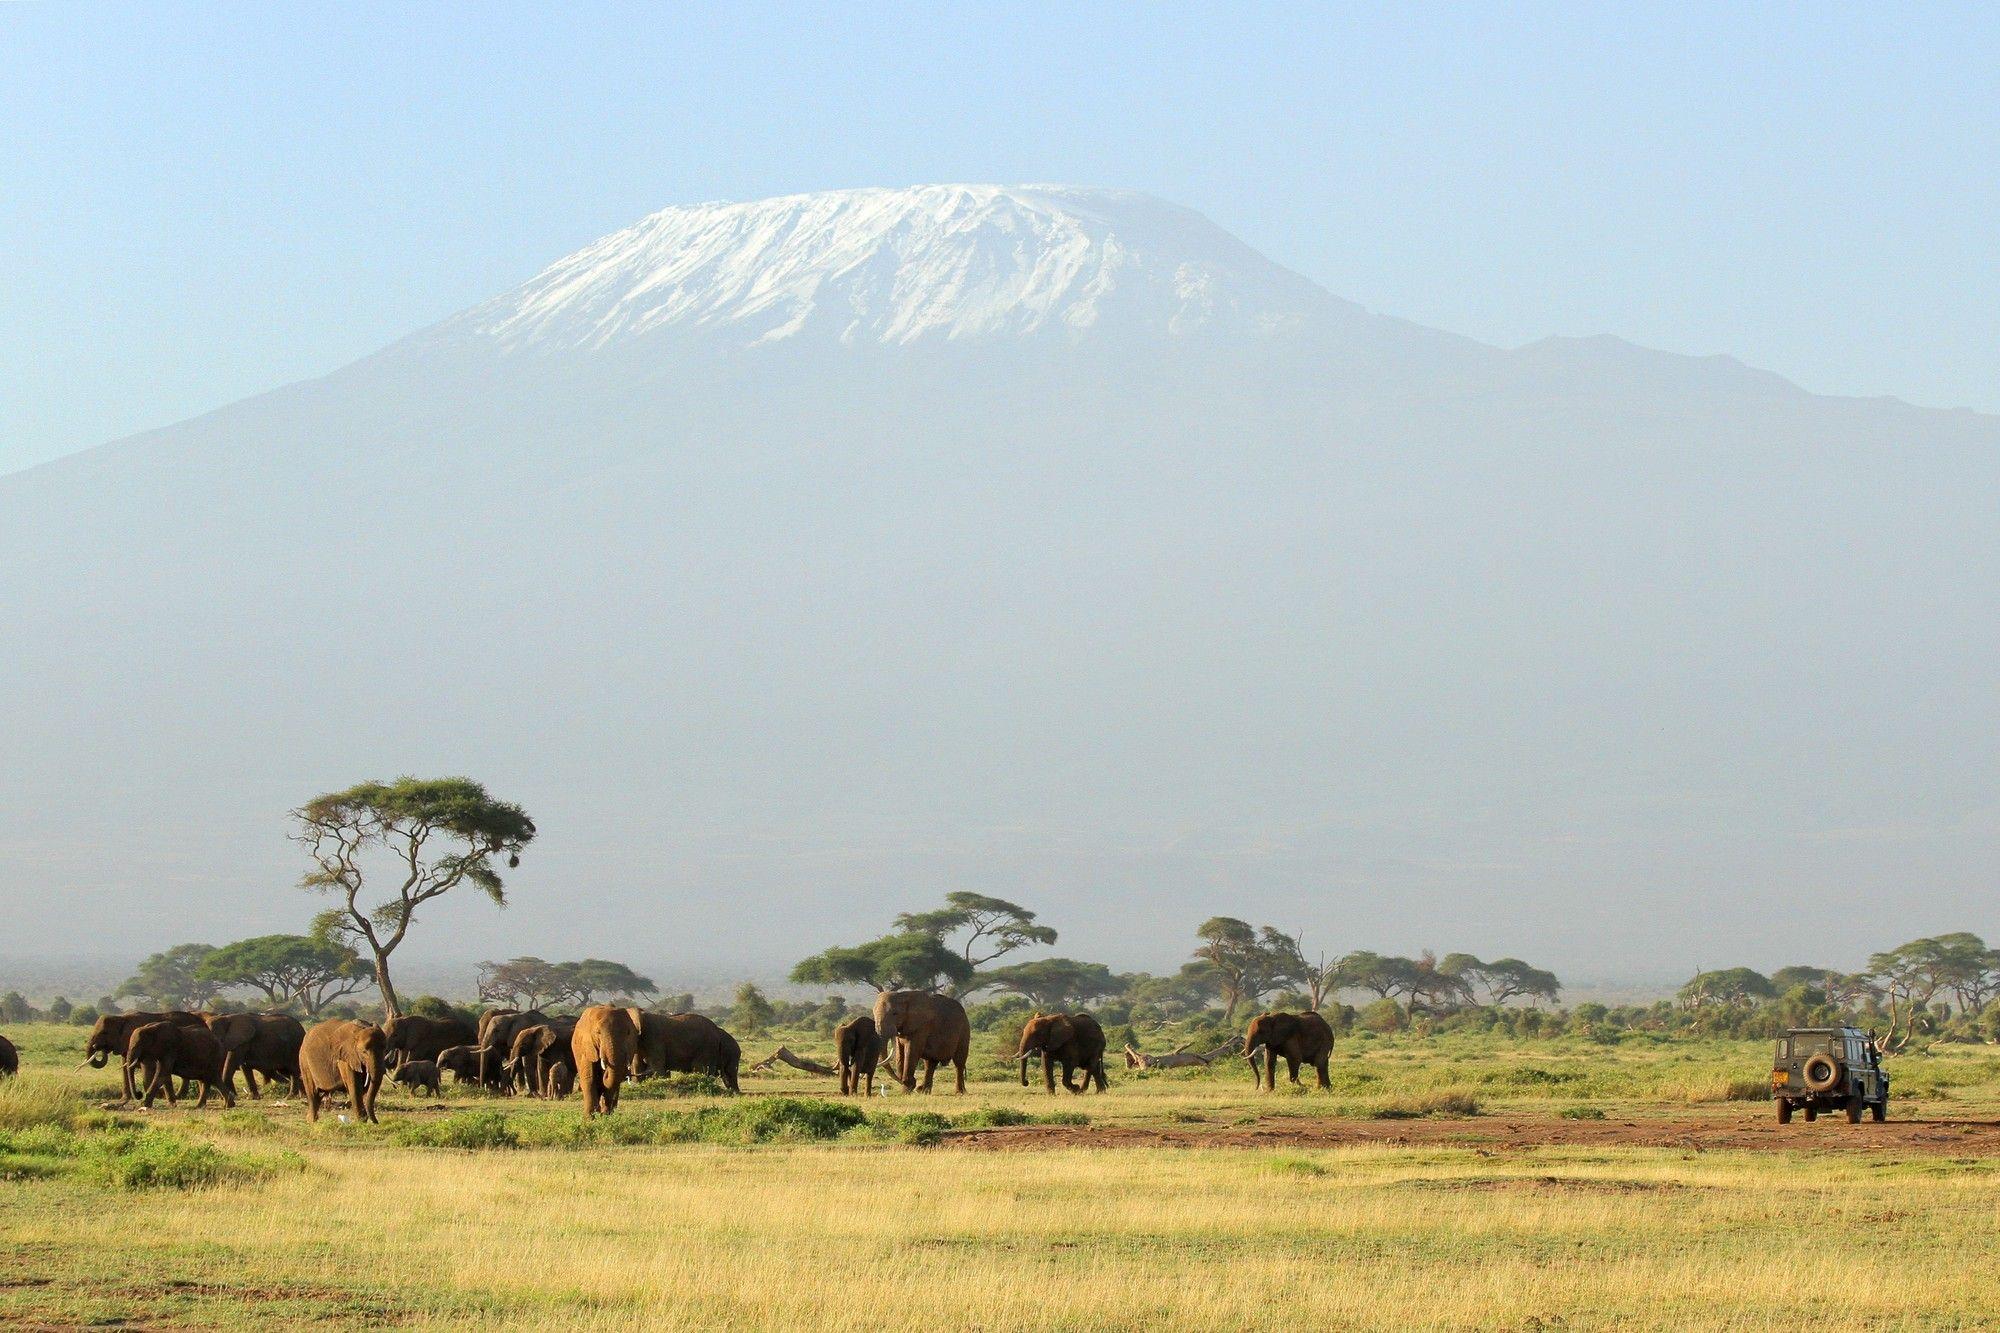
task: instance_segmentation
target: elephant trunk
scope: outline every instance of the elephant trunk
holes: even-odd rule
[[[378,1051],[370,1049],[363,1052],[363,1067],[368,1081],[363,1095],[367,1098],[366,1118],[370,1120],[374,1119],[374,1107],[383,1077],[383,1059]],[[358,1114],[364,1108],[355,1108]]]

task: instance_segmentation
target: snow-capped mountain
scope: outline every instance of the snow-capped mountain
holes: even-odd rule
[[[441,339],[486,338],[505,348],[597,348],[654,334],[698,329],[745,345],[805,337],[887,344],[997,336],[1066,335],[1110,327],[1166,334],[1253,334],[1280,331],[1339,303],[1309,281],[1270,262],[1197,214],[1139,193],[1050,186],[933,185],[902,189],[860,189],[664,209],[557,262],[520,288],[475,308],[434,331]]]
[[[1191,213],[1137,195],[1064,189],[938,186],[669,209],[557,263],[522,287],[329,375],[0,481],[0,907],[22,952],[89,945],[128,952],[298,927],[306,917],[283,813],[316,792],[370,776],[467,771],[527,806],[543,829],[503,915],[470,903],[443,909],[421,944],[460,958],[622,956],[765,976],[964,886],[1035,906],[1074,956],[1166,969],[1217,912],[1306,931],[1312,947],[1475,948],[1603,972],[1766,958],[1794,957],[1809,906],[1823,962],[1847,966],[1890,939],[1979,919],[1999,851],[2000,421],[1812,394],[1726,358],[1673,357],[1606,338],[1554,339],[1509,352],[1360,310],[1267,261]]]

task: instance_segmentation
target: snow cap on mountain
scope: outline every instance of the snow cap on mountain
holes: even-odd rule
[[[851,343],[902,343],[1003,334],[1078,337],[1095,328],[1178,336],[1200,330],[1254,332],[1287,329],[1337,301],[1313,283],[1273,263],[1194,212],[1133,192],[1049,186],[935,185],[898,189],[857,189],[668,208],[558,261],[523,286],[452,319],[435,333],[517,349],[590,350],[668,330],[702,333],[741,345],[811,336]]]

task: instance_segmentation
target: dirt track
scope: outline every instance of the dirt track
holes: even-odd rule
[[[1926,1119],[1848,1125],[1842,1117],[1780,1125],[1764,1116],[1572,1120],[1541,1116],[1496,1115],[1454,1119],[1372,1120],[1272,1116],[1249,1123],[1180,1124],[1163,1126],[1093,1126],[1038,1125],[954,1132],[946,1136],[946,1145],[966,1150],[1021,1151],[1067,1148],[1326,1148],[1364,1145],[1457,1147],[1502,1151],[1547,1147],[1643,1147],[1711,1151],[1883,1151],[1951,1157],[2000,1157],[2000,1121]]]

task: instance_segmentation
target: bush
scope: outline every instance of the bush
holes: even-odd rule
[[[459,1113],[428,1122],[397,1125],[391,1135],[402,1146],[472,1150],[512,1149],[520,1146],[520,1141],[505,1115],[496,1111],[472,1111]]]
[[[1585,1106],[1572,1106],[1563,1108],[1559,1113],[1560,1118],[1575,1120],[1601,1121],[1605,1119],[1605,1114],[1600,1108]]]
[[[1390,1102],[1374,1110],[1372,1118],[1381,1119],[1447,1118],[1478,1116],[1482,1111],[1480,1103],[1471,1095],[1460,1092],[1440,1092],[1418,1097]]]
[[[78,1155],[89,1174],[124,1188],[191,1188],[212,1183],[228,1172],[228,1162],[214,1146],[189,1140],[163,1130],[145,1129],[134,1131],[111,1131],[82,1138]]]
[[[1037,1117],[1026,1112],[1007,1107],[988,1107],[961,1114],[952,1119],[953,1128],[997,1128],[1036,1123]]]

